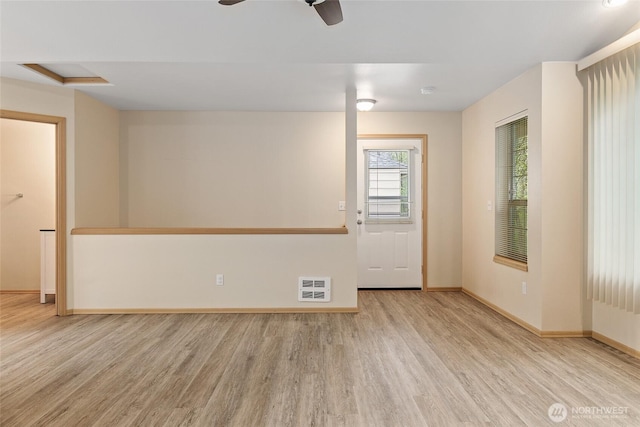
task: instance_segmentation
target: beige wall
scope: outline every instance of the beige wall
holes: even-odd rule
[[[589,331],[591,327],[591,307],[584,294],[584,188],[583,89],[574,63],[543,63],[517,78],[463,112],[463,279],[464,287],[543,332],[576,332]],[[494,252],[494,212],[486,210],[487,202],[494,200],[494,158],[495,122],[526,109],[529,114],[529,223],[528,231],[529,271],[523,272],[491,262]],[[527,295],[522,294],[520,284],[527,281]]]
[[[591,330],[591,303],[586,298],[585,288],[584,237],[584,192],[586,184],[584,180],[583,88],[574,63],[543,63],[542,68],[542,165],[541,173],[542,185],[542,262],[541,281],[543,285],[542,306],[542,330],[567,331]]]
[[[606,337],[640,352],[640,315],[636,314],[596,301],[593,301],[593,325],[592,330]]]
[[[355,234],[314,236],[193,236],[177,237],[69,236],[68,241],[68,308],[86,309],[103,307],[108,303],[114,309],[136,306],[136,308],[163,307],[250,307],[258,301],[260,307],[312,306],[297,300],[297,275],[327,275],[333,278],[334,298],[323,307],[357,307]],[[290,115],[275,124],[266,120],[236,120],[231,124],[242,136],[252,135],[258,140],[270,141],[278,147],[283,147],[278,139],[284,134],[277,128],[287,125],[292,131],[287,134],[286,148],[293,150],[302,161],[328,160],[321,183],[316,174],[309,175],[312,187],[320,194],[308,194],[303,202],[305,227],[313,214],[308,208],[318,200],[332,200],[329,210],[337,212],[337,202],[346,198],[352,219],[346,224],[355,223],[355,212],[349,199],[345,197],[345,182],[350,195],[355,187],[355,175],[353,171],[345,173],[345,150],[354,156],[356,127],[354,90],[346,104],[354,111],[347,114],[348,126],[344,114]],[[3,109],[67,117],[67,230],[75,227],[76,179],[75,166],[76,96],[73,90],[6,79],[2,79],[0,105]],[[199,126],[207,127],[210,123],[206,120],[186,125],[179,123],[177,137],[196,135],[196,140],[202,143],[210,132],[199,133]],[[295,173],[281,174],[278,183],[286,189],[293,177],[301,180],[300,167],[307,166],[301,162]],[[123,138],[126,150],[120,151],[121,169],[128,173],[128,138]],[[208,275],[212,272],[225,274],[225,287],[214,288],[214,278]],[[339,212],[325,225],[338,227],[345,223],[344,213]],[[117,280],[124,264],[126,272],[138,281]],[[254,165],[274,158],[265,154],[265,159],[250,155]],[[307,126],[307,130],[288,121],[300,118]],[[126,116],[121,128],[126,135],[129,129]],[[291,166],[284,161],[277,170],[281,171]],[[177,146],[167,151],[179,154],[182,150]],[[331,155],[321,152],[327,145]],[[224,159],[224,168],[233,159]],[[120,188],[129,181],[124,179],[120,181]],[[275,160],[286,158],[289,154],[285,153]],[[84,133],[80,124],[77,135]],[[209,191],[201,185],[199,191]],[[215,292],[214,300],[207,296]],[[338,115],[339,121],[329,117]],[[273,150],[262,150],[269,155]],[[189,174],[194,171],[181,169]]]
[[[345,224],[345,214],[337,210],[338,200],[345,200],[345,188],[355,187],[355,174],[345,166],[346,152],[352,157],[355,144],[355,113],[346,116],[354,123],[345,123],[345,113],[241,113],[219,112],[121,112],[121,216],[129,226],[244,227],[340,227]],[[73,305],[80,310],[195,308],[267,308],[357,307],[355,234],[343,235],[304,235],[106,236],[74,236],[75,276],[78,284]],[[332,278],[332,299],[329,304],[297,302],[297,280],[299,276],[328,276]],[[225,286],[215,286],[215,274],[225,274]],[[355,112],[355,94],[351,106]]]
[[[66,132],[67,206],[67,230],[71,230],[75,223],[75,215],[73,215],[75,208],[74,157],[75,138],[74,133],[75,126],[74,99],[74,91],[70,89],[32,83],[12,79],[0,78],[0,109],[61,117],[65,117],[67,127]],[[72,301],[74,288],[72,272],[73,262],[72,257],[67,257],[67,282],[68,300]],[[72,250],[72,240],[67,236],[68,251]]]
[[[542,65],[533,68],[462,112],[462,210],[463,214],[462,279],[463,287],[538,329],[542,328],[541,239],[541,155]],[[492,262],[495,252],[494,241],[495,219],[493,210],[487,211],[488,201],[495,207],[495,123],[528,109],[529,176],[528,213],[528,245],[529,271],[525,272]],[[527,282],[527,295],[521,293],[521,282]]]
[[[588,327],[589,306],[581,306],[576,259],[569,243],[585,241],[575,234],[582,221],[575,211],[583,184],[574,180],[582,174],[575,143],[577,104],[571,103],[576,87],[567,64],[540,64],[461,113],[359,113],[358,133],[425,133],[429,135],[429,286],[462,286],[542,330],[576,330]],[[68,279],[69,307],[90,308],[201,307],[299,306],[294,298],[297,275],[331,275],[334,279],[335,307],[356,307],[355,238],[351,235],[328,236],[69,236]],[[330,117],[335,113],[308,113],[310,117],[324,117],[320,121],[312,120],[314,136],[294,125],[286,143],[277,140],[278,133],[256,112],[253,120],[243,121],[240,113],[214,113],[188,114],[163,124],[162,113],[121,113],[120,118],[120,146],[115,150],[112,137],[106,139],[107,147],[86,147],[79,160],[98,157],[102,149],[109,155],[111,168],[120,163],[120,214],[128,221],[133,186],[128,177],[133,169],[134,183],[162,176],[159,167],[146,165],[140,146],[134,147],[134,158],[147,172],[141,174],[128,164],[132,134],[134,143],[153,147],[154,141],[165,141],[161,151],[170,158],[159,158],[159,163],[180,159],[181,151],[175,140],[187,140],[199,154],[213,155],[207,136],[232,136],[241,144],[257,138],[294,151],[302,148],[291,143],[298,136],[315,143],[300,158],[312,159],[320,139],[343,165],[331,167],[338,178],[331,177],[313,198],[327,201],[327,227],[345,223],[344,213],[335,213],[337,201],[346,198],[350,210],[355,202],[355,171],[345,167],[345,127],[347,136],[346,148],[349,158],[355,158],[355,140],[349,145],[348,136],[355,131],[355,114],[340,115],[340,120]],[[493,263],[493,212],[486,211],[486,203],[494,198],[494,122],[525,109],[529,109],[530,143],[530,271],[525,273]],[[75,137],[91,136],[90,123],[104,107],[69,89],[1,79],[0,105],[2,109],[67,117],[67,228],[73,229],[77,215],[82,222],[98,216],[85,205],[75,211],[76,191],[86,193],[78,203],[85,203],[91,189],[75,183],[92,171],[76,172]],[[640,349],[639,317],[597,303],[593,304],[593,330],[633,348]],[[108,168],[96,175],[88,175],[113,198],[113,169]],[[225,273],[225,287],[215,287],[211,275]],[[305,226],[315,221],[305,197]],[[177,170],[209,179],[204,172],[170,167],[173,172]],[[567,178],[569,189],[554,188],[558,178]],[[279,185],[291,185],[289,175],[280,175]],[[103,118],[112,130],[116,120],[109,114]],[[565,264],[557,255],[563,251],[572,253]],[[222,144],[231,154],[240,151],[223,140]],[[521,295],[521,281],[528,281],[528,295]],[[157,137],[160,130],[168,130],[175,138]],[[346,224],[352,228],[355,214],[351,211]],[[75,103],[87,106],[89,111],[77,111]],[[272,152],[261,145],[258,150],[263,156]],[[267,285],[261,282],[265,272],[271,275]],[[208,191],[207,186],[197,183],[198,191]],[[277,158],[287,163],[287,152]],[[83,123],[75,126],[76,114]],[[462,223],[462,246],[458,234]],[[120,162],[112,160],[117,151]],[[281,209],[287,203],[279,199]]]
[[[0,216],[0,246],[2,255],[0,265],[0,290],[38,290],[40,286],[40,229],[55,229],[55,125],[4,119],[0,119],[0,172],[1,178],[0,193],[1,197]],[[22,198],[17,197],[16,193],[24,193]]]
[[[135,227],[342,227],[345,223],[344,212],[338,211],[338,202],[345,199],[345,113],[162,112],[129,112],[121,112],[121,216],[123,225]]]
[[[75,91],[75,135],[76,147],[75,151],[76,161],[75,176],[76,190],[76,202],[75,219],[77,227],[113,227],[119,225],[119,111],[112,108],[80,92]]]
[[[340,227],[345,225],[345,213],[338,211],[338,201],[346,199],[345,186],[355,186],[355,173],[346,171],[345,154],[355,146],[355,112],[348,127],[343,113],[129,112],[128,112],[120,112],[120,208],[122,223],[131,227]],[[75,275],[78,284],[73,304],[76,309],[255,308],[312,307],[316,304],[297,302],[297,277],[302,276],[328,276],[332,278],[332,301],[321,307],[357,307],[355,235],[170,236],[74,236]],[[225,286],[215,286],[215,274],[225,274]]]
[[[248,308],[266,308],[357,307],[356,280],[349,235],[273,236],[250,235],[214,236],[75,236],[76,281],[81,285],[75,291],[74,307],[78,309]],[[297,282],[299,276],[328,276],[332,278],[332,301],[328,303],[301,303],[297,301]],[[215,286],[216,274],[224,274],[224,286]]]
[[[2,227],[2,206],[3,200],[2,202],[3,197],[2,186],[2,151],[1,147],[2,141],[2,131],[0,127],[0,289],[2,289],[2,232],[3,228]]]
[[[428,288],[447,287],[460,287],[462,283],[461,271],[462,261],[462,197],[461,193],[462,179],[462,137],[461,128],[462,116],[460,112],[404,112],[400,113],[369,112],[358,114],[358,134],[428,134],[427,156],[428,154],[427,175],[428,198],[427,203],[427,284]]]

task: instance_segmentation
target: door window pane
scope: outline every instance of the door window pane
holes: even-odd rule
[[[367,179],[366,192],[366,219],[386,219],[390,220],[399,219],[407,220],[411,218],[410,199],[410,163],[409,150],[366,150]]]

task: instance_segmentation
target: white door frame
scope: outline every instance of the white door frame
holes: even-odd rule
[[[422,189],[421,193],[422,201],[422,213],[421,217],[422,225],[422,234],[421,238],[422,244],[422,291],[427,291],[427,224],[427,212],[428,208],[427,199],[428,153],[427,149],[428,135],[424,134],[358,134],[357,139],[420,139],[422,142],[422,158],[421,179]]]

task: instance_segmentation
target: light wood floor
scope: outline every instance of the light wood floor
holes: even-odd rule
[[[380,426],[529,425],[640,425],[640,361],[590,339],[540,339],[461,293],[426,293],[411,291],[367,291],[359,293],[360,314],[240,314],[84,315],[55,318],[53,304],[39,305],[37,295],[1,295],[0,300],[0,424],[4,426]],[[553,424],[548,417],[548,407],[558,401],[570,408],[626,408],[627,414],[615,419],[594,418],[584,419],[571,414],[563,424]]]

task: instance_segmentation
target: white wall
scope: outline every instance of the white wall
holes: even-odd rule
[[[129,112],[121,112],[121,216],[123,225],[131,227],[342,227],[345,223],[344,212],[338,211],[338,202],[345,199],[345,113],[162,112]]]
[[[458,112],[404,112],[400,113],[380,112],[358,113],[358,134],[428,134],[427,154],[428,158],[427,193],[427,284],[428,288],[449,287],[460,287],[462,283],[461,269],[462,271],[462,196],[461,192],[462,180],[462,135],[461,131],[462,115]]]
[[[1,178],[0,193],[0,246],[2,255],[0,265],[0,290],[38,290],[40,286],[40,229],[55,229],[55,125],[5,119],[0,119],[0,174]],[[16,193],[24,193],[22,198],[17,197]]]
[[[76,163],[75,167],[76,199],[75,221],[77,227],[114,227],[119,226],[119,174],[119,112],[112,108],[80,92],[75,91],[75,147]]]

